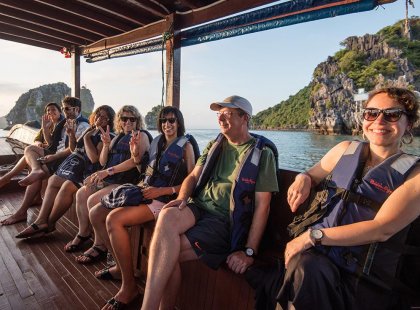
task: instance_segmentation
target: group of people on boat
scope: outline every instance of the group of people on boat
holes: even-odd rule
[[[48,180],[40,211],[35,221],[15,237],[20,238],[41,237],[55,230],[56,221],[75,203],[80,227],[78,233],[65,247],[66,252],[81,251],[93,235],[94,245],[75,259],[80,264],[96,263],[111,252],[117,264],[95,272],[96,277],[106,280],[122,279],[121,288],[102,309],[121,309],[139,296],[134,274],[128,227],[156,220],[149,253],[147,279],[141,309],[174,309],[181,278],[180,263],[199,259],[213,270],[224,264],[235,273],[245,274],[257,293],[255,306],[259,309],[273,309],[277,306],[284,309],[398,309],[409,306],[411,296],[420,290],[420,223],[420,172],[419,157],[405,153],[401,146],[412,141],[412,128],[418,119],[419,98],[409,89],[390,87],[372,91],[363,109],[363,141],[343,141],[333,148],[315,165],[297,176],[287,192],[287,200],[293,213],[310,197],[310,208],[288,225],[293,240],[287,243],[280,266],[258,268],[259,247],[269,215],[272,194],[278,191],[277,168],[277,149],[268,138],[250,133],[249,128],[253,107],[244,97],[232,96],[210,105],[210,109],[217,112],[220,134],[206,146],[201,156],[193,136],[185,133],[184,119],[179,109],[167,106],[160,111],[157,123],[159,135],[153,139],[144,128],[142,116],[134,106],[124,106],[115,114],[110,106],[99,106],[87,120],[81,114],[81,103],[78,98],[66,97],[61,104],[65,119],[59,120],[60,106],[51,103],[46,106],[42,122],[42,139],[25,149],[24,157],[14,169],[0,179],[0,188],[27,165],[30,169],[30,174],[19,183],[26,188],[24,202],[16,213],[0,223],[7,225],[26,220],[28,208],[38,199],[43,180]]]

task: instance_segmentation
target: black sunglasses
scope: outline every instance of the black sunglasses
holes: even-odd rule
[[[122,116],[121,115],[120,120],[125,123],[126,123],[129,119],[131,123],[133,123],[137,121],[137,118],[135,117],[128,117]]]
[[[363,110],[363,118],[368,121],[374,121],[378,118],[381,113],[383,114],[384,118],[387,122],[396,122],[400,119],[403,114],[407,114],[404,110],[397,108],[383,109],[371,108],[367,108]]]
[[[176,118],[159,118],[159,122],[162,124],[166,123],[167,121],[171,124],[174,124],[176,122]]]

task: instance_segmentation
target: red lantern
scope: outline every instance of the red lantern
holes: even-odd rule
[[[71,53],[70,49],[69,49],[65,47],[64,47],[60,49],[60,53],[65,55],[63,56],[66,58],[71,58]]]

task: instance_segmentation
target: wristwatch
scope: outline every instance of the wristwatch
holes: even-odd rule
[[[319,246],[322,245],[322,240],[324,236],[324,234],[322,230],[318,229],[310,229],[310,237],[313,242],[315,246]]]
[[[250,248],[251,247],[246,247],[244,251],[247,257],[253,257],[253,259],[256,255],[254,249]]]

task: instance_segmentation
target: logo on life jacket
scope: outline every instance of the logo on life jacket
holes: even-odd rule
[[[373,179],[371,179],[370,178],[369,183],[379,190],[388,194],[391,194],[393,191],[387,186],[385,186],[379,182]]]
[[[180,158],[177,154],[173,152],[168,151],[166,152],[168,156],[178,159]]]
[[[241,180],[243,182],[247,184],[256,184],[256,181],[254,179],[242,177]]]

